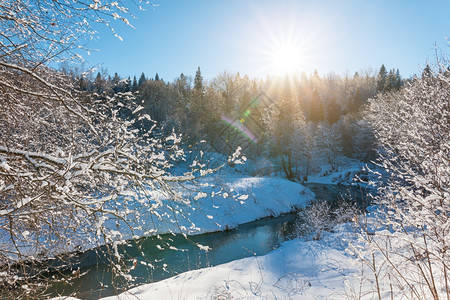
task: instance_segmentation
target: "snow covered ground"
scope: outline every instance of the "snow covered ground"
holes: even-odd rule
[[[360,265],[355,264],[355,259],[344,251],[347,247],[347,240],[352,238],[351,224],[343,224],[333,233],[326,233],[320,241],[308,241],[301,239],[286,242],[279,248],[265,255],[242,259],[218,266],[187,272],[165,280],[136,287],[120,295],[103,299],[179,299],[283,299],[287,298],[304,299],[329,299],[358,298],[363,295],[371,299],[375,291],[369,286],[360,284],[353,274],[359,274]],[[237,225],[269,214],[274,215],[286,210],[294,204],[298,206],[306,202],[294,200],[294,194],[303,194],[305,199],[311,196],[301,185],[278,178],[237,177],[224,178],[236,189],[249,194],[249,198],[239,205],[234,205],[224,210],[211,210],[211,206],[205,208],[205,214],[214,214],[214,220],[222,224]],[[311,176],[309,182],[332,184],[349,184],[355,174],[361,171],[362,164],[355,164],[338,172]],[[199,224],[203,229],[208,230],[208,224]]]
[[[314,194],[300,184],[281,178],[255,177],[233,174],[227,171],[211,175],[201,180],[205,186],[201,188],[203,192],[193,192],[191,197],[197,199],[189,203],[176,202],[169,205],[162,205],[157,211],[161,218],[146,221],[151,230],[143,230],[145,235],[162,234],[172,232],[182,232],[190,235],[217,231],[234,228],[238,225],[269,216],[276,216],[304,207],[314,198]],[[217,186],[222,188],[214,197]]]
[[[360,179],[367,180],[368,173],[362,170],[367,167],[365,163],[360,162],[356,161],[349,161],[347,166],[341,167],[336,171],[331,172],[328,165],[321,166],[321,171],[316,174],[310,175],[307,182],[310,183],[333,184],[341,184],[346,185],[355,184],[354,180],[355,176],[364,177]]]
[[[323,238],[317,242],[298,239],[283,243],[281,247],[263,256],[255,256],[208,268],[190,271],[165,280],[136,287],[118,296],[109,297],[104,299],[257,299],[317,299],[372,298],[375,294],[373,287],[361,284],[357,278],[361,267],[352,256],[346,253],[347,241],[354,238],[350,224],[342,224],[332,233],[325,233]],[[220,230],[233,227],[269,215],[278,215],[307,205],[315,196],[300,184],[279,178],[252,177],[227,173],[223,173],[216,177],[211,177],[207,180],[220,180],[231,193],[222,193],[221,196],[200,198],[196,204],[203,209],[190,211],[188,220],[179,219],[179,224],[192,233],[200,233]],[[332,184],[348,184],[356,173],[360,172],[362,164],[354,164],[338,172],[311,176],[309,182]],[[176,231],[173,223],[159,223],[158,233]],[[247,199],[241,198],[237,195],[248,195]],[[191,220],[195,227],[189,226]]]
[[[354,259],[345,252],[347,239],[352,238],[348,225],[341,225],[338,232],[325,234],[324,238],[319,241],[306,241],[299,239],[286,242],[279,248],[263,256],[242,259],[218,266],[187,272],[162,281],[136,287],[118,296],[103,298],[108,300],[121,299],[349,299],[372,299],[376,293],[374,289],[366,284],[360,285],[358,277],[360,264],[356,264]]]

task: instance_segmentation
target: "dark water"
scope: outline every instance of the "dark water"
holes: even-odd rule
[[[294,213],[280,216],[265,218],[239,226],[231,230],[191,236],[187,239],[180,235],[162,235],[160,239],[154,237],[142,239],[128,246],[121,247],[120,252],[130,258],[129,266],[133,264],[132,259],[137,259],[136,268],[129,273],[137,279],[132,284],[139,284],[158,281],[186,271],[212,266],[255,255],[263,255],[276,248],[283,242],[296,236],[296,223],[299,217]],[[115,284],[119,286],[117,290],[112,286],[111,267],[107,263],[105,254],[99,254],[102,249],[96,251],[87,251],[79,257],[80,274],[89,270],[87,274],[71,281],[71,285],[60,283],[56,284],[48,291],[54,296],[59,294],[68,295],[74,293],[76,297],[84,299],[95,299],[115,294],[120,290],[121,282],[116,280]],[[197,248],[196,243],[213,248],[207,252]],[[152,263],[154,269],[143,264],[141,262]],[[180,250],[167,249],[169,245]],[[156,245],[160,245],[164,250],[157,249]],[[76,263],[72,270],[77,269]]]
[[[365,209],[370,203],[369,194],[366,188],[358,186],[338,185],[325,184],[317,183],[302,183],[302,185],[314,192],[316,196],[316,200],[325,200],[329,202],[334,206],[337,206],[339,202],[343,200],[356,202],[359,207]]]
[[[132,284],[134,285],[158,281],[186,271],[212,266],[255,255],[263,255],[276,248],[283,242],[298,236],[297,224],[302,221],[296,213],[291,213],[282,216],[265,218],[241,225],[232,230],[191,236],[187,239],[180,235],[164,235],[157,237],[144,238],[126,245],[119,247],[119,252],[129,258],[127,263],[129,266],[136,265],[130,274],[137,279]],[[100,297],[110,296],[122,291],[126,285],[118,279],[112,279],[111,267],[106,260],[107,255],[104,247],[83,253],[76,259],[80,260],[65,272],[77,270],[80,274],[87,273],[73,280],[69,284],[63,283],[54,284],[48,291],[52,296],[73,294],[77,297],[83,299],[96,299]],[[354,189],[348,191],[347,187],[318,184],[304,184],[316,194],[317,199],[326,199],[332,202],[336,202],[346,193],[358,195],[358,190]],[[212,250],[206,252],[195,245],[198,243],[205,246],[209,246]],[[168,245],[180,249],[176,250],[170,249]],[[153,268],[141,263],[151,263]],[[162,250],[155,246],[160,245]]]

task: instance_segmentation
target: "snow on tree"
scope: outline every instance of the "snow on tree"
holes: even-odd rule
[[[359,255],[372,269],[375,281],[375,290],[380,299],[383,288],[390,291],[393,297],[401,296],[410,299],[448,299],[450,295],[450,152],[450,76],[445,72],[448,60],[427,76],[414,80],[398,92],[379,95],[370,102],[367,119],[374,130],[380,146],[379,151],[380,165],[385,171],[379,182],[378,191],[374,200],[379,206],[368,214],[360,236],[360,243],[353,245],[354,253]]]
[[[22,291],[33,297],[44,290],[49,269],[48,259],[63,254],[70,256],[75,251],[106,244],[111,251],[112,273],[129,280],[128,270],[117,250],[117,246],[126,239],[151,232],[152,220],[165,219],[176,224],[177,220],[184,213],[177,210],[177,203],[191,203],[196,200],[184,197],[182,184],[213,172],[196,159],[184,172],[175,172],[173,167],[185,158],[180,136],[174,133],[164,137],[157,126],[136,102],[131,92],[110,94],[91,94],[79,90],[73,78],[50,67],[61,61],[73,62],[78,56],[75,51],[83,47],[85,40],[96,35],[89,23],[103,23],[113,31],[110,21],[116,18],[127,24],[128,9],[115,1],[94,1],[90,4],[80,1],[55,0],[49,1],[36,1],[6,0],[0,6],[0,133],[0,289],[16,298]],[[96,76],[96,91],[102,93],[102,76]],[[171,213],[163,216],[158,213],[159,207],[166,207]],[[137,121],[151,124],[148,130],[136,125]],[[239,159],[238,154],[229,159]]]
[[[268,140],[271,150],[276,156],[280,158],[281,164],[285,175],[288,179],[293,180],[297,177],[296,170],[296,160],[295,153],[299,153],[304,154],[304,150],[308,147],[305,143],[302,144],[298,143],[298,138],[303,137],[305,133],[301,132],[306,123],[302,111],[296,102],[289,98],[281,98],[268,108],[262,118],[263,123],[265,127]]]

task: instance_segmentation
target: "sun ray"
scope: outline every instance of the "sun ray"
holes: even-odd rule
[[[302,67],[302,60],[303,60],[301,48],[293,44],[287,43],[285,44],[280,44],[275,47],[269,57],[269,69],[276,75],[292,75],[300,71]]]
[[[321,64],[329,58],[324,55],[324,48],[330,41],[335,40],[338,35],[333,32],[333,16],[312,14],[298,16],[287,9],[282,9],[283,13],[276,13],[258,10],[253,11],[253,21],[248,29],[247,40],[244,42],[250,50],[253,56],[250,59],[253,66],[252,75],[259,76],[291,77],[300,76],[302,72],[311,73],[316,69],[321,67]]]

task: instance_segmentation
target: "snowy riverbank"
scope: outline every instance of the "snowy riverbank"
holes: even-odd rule
[[[341,225],[336,233],[328,233],[319,241],[305,241],[301,239],[294,240],[283,243],[281,247],[263,256],[250,257],[213,267],[186,272],[177,276],[161,281],[136,287],[118,296],[108,297],[103,300],[126,299],[271,299],[345,299],[364,295],[364,299],[369,299],[374,296],[374,291],[371,287],[366,285],[360,286],[356,276],[351,276],[359,273],[360,264],[355,264],[355,260],[345,252],[347,239],[352,238],[350,225]]]
[[[186,272],[168,279],[134,288],[118,296],[110,297],[105,299],[171,299],[214,299],[218,298],[273,299],[293,298],[298,299],[342,299],[363,294],[369,298],[374,294],[369,286],[359,286],[359,282],[351,275],[359,273],[361,265],[355,264],[355,259],[346,253],[347,240],[354,238],[350,224],[338,225],[334,233],[325,233],[321,241],[308,241],[297,239],[283,243],[281,247],[265,255],[242,259],[213,267]],[[310,196],[304,191],[301,185],[278,178],[241,178],[231,180],[230,184],[242,191],[252,188],[249,198],[242,204],[246,211],[227,209],[225,214],[216,214],[213,218],[225,224],[233,220],[237,223],[258,217],[272,209],[275,214],[301,200],[296,201],[294,195],[299,193]],[[339,184],[349,184],[355,175],[361,171],[363,164],[354,164],[338,172],[322,175],[310,176],[308,183]],[[205,212],[212,213],[207,206]],[[233,213],[237,213],[234,219]]]
[[[235,297],[249,299],[285,298],[292,297],[296,299],[337,299],[346,298],[356,291],[357,282],[349,281],[350,275],[358,272],[359,265],[354,265],[354,259],[345,252],[347,246],[345,240],[351,238],[350,225],[343,225],[334,233],[326,233],[321,241],[306,241],[301,239],[285,242],[277,249],[265,255],[241,259],[213,267],[186,272],[165,280],[136,287],[118,296],[109,297],[105,299],[171,299],[175,298],[186,299],[214,299],[222,297]],[[314,194],[300,184],[279,178],[251,177],[229,172],[225,172],[216,176],[208,177],[205,183],[220,183],[223,187],[223,192],[218,196],[210,197],[211,191],[206,189],[208,196],[197,199],[196,206],[181,207],[188,218],[179,218],[177,225],[169,222],[160,222],[157,227],[158,233],[176,232],[179,226],[191,234],[196,234],[226,229],[267,216],[276,216],[305,206],[315,198]],[[310,178],[312,182],[330,184],[349,184],[349,179],[361,170],[361,166],[352,166],[342,171]]]
[[[144,235],[164,234],[172,232],[177,233],[182,232],[190,235],[217,231],[234,228],[238,225],[269,216],[277,216],[306,206],[316,195],[300,184],[281,178],[255,177],[226,173],[222,173],[207,177],[201,182],[205,185],[200,193],[195,192],[190,196],[197,199],[188,203],[172,203],[172,205],[163,205],[156,211],[161,218],[154,220],[148,220],[146,224],[151,224],[151,229],[145,231]],[[220,193],[214,194],[219,185]]]

